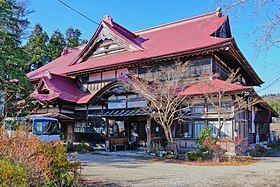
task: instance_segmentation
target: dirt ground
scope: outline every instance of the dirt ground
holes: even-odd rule
[[[86,154],[77,155],[83,164],[82,174],[85,179],[95,181],[94,186],[228,186],[258,186],[280,186],[280,151],[271,155],[270,157],[262,158],[256,163],[244,166],[192,166],[181,164],[168,163],[156,161],[133,158],[114,156],[110,156]],[[98,181],[102,181],[102,183],[98,185]]]

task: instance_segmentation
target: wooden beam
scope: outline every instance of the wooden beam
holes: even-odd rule
[[[152,147],[151,146],[151,119],[149,116],[147,119],[147,130],[146,128],[147,134],[147,152],[151,152]]]

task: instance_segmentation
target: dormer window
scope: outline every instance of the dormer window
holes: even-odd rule
[[[48,89],[42,89],[37,91],[39,92],[37,93],[42,94],[49,94],[50,93]]]
[[[113,44],[109,46],[108,49],[118,48],[117,47],[119,46],[117,44]]]
[[[96,44],[95,51],[93,51],[89,58],[91,58],[103,56],[109,54],[120,52],[124,51],[125,50],[124,46],[117,44],[114,40],[110,39],[106,39],[98,42],[98,44]]]
[[[96,52],[100,52],[105,50],[105,48],[104,47],[100,47],[96,49]]]
[[[51,92],[49,90],[43,82],[38,89],[37,89],[39,94],[48,94]]]

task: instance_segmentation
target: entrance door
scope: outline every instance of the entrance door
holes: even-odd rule
[[[136,145],[141,146],[146,146],[147,139],[146,126],[146,121],[134,121],[129,123],[129,127],[130,141],[136,143]]]

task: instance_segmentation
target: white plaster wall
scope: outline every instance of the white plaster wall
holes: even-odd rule
[[[95,74],[90,74],[89,77],[89,81],[96,81],[101,80],[101,73],[93,73]]]

